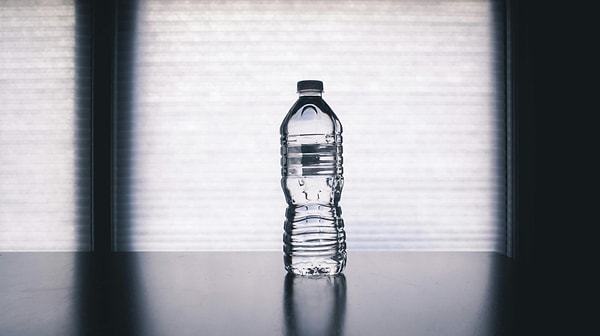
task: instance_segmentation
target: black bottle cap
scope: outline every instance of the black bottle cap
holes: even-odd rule
[[[323,82],[318,80],[302,80],[297,83],[297,90],[298,92],[303,91],[315,91],[322,92],[323,90]]]

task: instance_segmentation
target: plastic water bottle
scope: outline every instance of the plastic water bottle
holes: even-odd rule
[[[297,88],[299,97],[284,119],[280,129],[281,143],[282,188],[288,205],[284,225],[283,244],[285,269],[289,272],[300,275],[331,275],[341,273],[346,263],[346,238],[339,203],[343,186],[342,149],[342,126],[338,118],[322,98],[323,82],[314,80],[298,81]]]

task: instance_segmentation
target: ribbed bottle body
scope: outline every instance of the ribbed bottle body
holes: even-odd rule
[[[341,273],[346,264],[346,240],[343,221],[339,204],[344,181],[342,163],[342,127],[337,117],[321,97],[300,97],[286,117],[281,127],[281,142],[282,188],[286,198],[287,206],[283,237],[284,263],[287,271],[298,275],[329,275]]]

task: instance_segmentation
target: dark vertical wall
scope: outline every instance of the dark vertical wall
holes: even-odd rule
[[[585,330],[586,313],[585,302],[590,299],[585,285],[591,274],[589,259],[594,245],[590,231],[599,221],[593,210],[596,197],[591,184],[594,173],[593,164],[597,139],[593,115],[598,109],[593,102],[593,88],[598,86],[592,74],[593,19],[589,17],[594,11],[574,3],[512,1],[512,18],[515,31],[515,88],[516,180],[516,218],[518,227],[519,301],[517,314],[520,322],[530,329],[523,329],[538,334],[576,333]]]
[[[92,152],[92,174],[93,206],[92,214],[93,250],[97,252],[110,252],[112,248],[111,229],[112,203],[111,199],[112,177],[112,127],[114,87],[113,88],[114,66],[115,7],[117,3],[113,0],[92,2],[92,30],[93,34],[92,57]]]

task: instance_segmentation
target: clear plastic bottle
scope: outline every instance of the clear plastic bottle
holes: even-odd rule
[[[343,186],[342,149],[342,127],[340,121],[322,98],[323,84],[320,80],[299,81],[297,85],[299,97],[284,119],[280,129],[281,141],[282,188],[288,204],[283,237],[284,263],[287,271],[299,275],[331,275],[341,273],[346,263],[346,238],[339,203]]]

